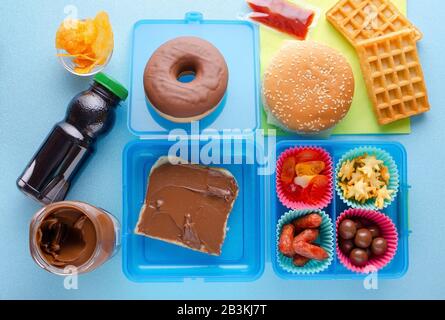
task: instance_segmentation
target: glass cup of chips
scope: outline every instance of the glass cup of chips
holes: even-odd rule
[[[56,41],[57,55],[64,68],[73,74],[80,76],[92,76],[102,71],[107,65],[111,59],[113,53],[114,43],[114,36],[108,14],[102,11],[97,14],[95,18],[79,19],[81,20],[71,18],[65,19],[61,24],[56,35]]]
[[[76,62],[76,57],[67,56],[65,51],[58,49],[57,52],[59,60],[59,61],[66,70],[75,75],[83,77],[88,77],[93,76],[103,71],[110,61],[112,57],[113,52],[112,51],[105,62],[106,63],[96,65],[87,72],[79,72],[78,66]]]

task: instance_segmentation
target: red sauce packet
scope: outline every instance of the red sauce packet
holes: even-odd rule
[[[307,9],[299,6],[286,0],[246,0],[251,9],[254,11],[250,16],[251,19],[255,21],[287,34],[288,34],[302,40],[306,39],[309,29],[313,22],[316,14],[313,10]]]

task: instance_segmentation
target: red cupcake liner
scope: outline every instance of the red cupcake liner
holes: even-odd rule
[[[341,263],[350,271],[363,274],[371,273],[380,270],[390,263],[394,257],[396,253],[398,245],[398,235],[396,227],[390,218],[384,214],[377,211],[362,209],[348,209],[339,216],[336,223],[336,235],[337,233],[336,247],[337,255]],[[352,218],[362,218],[374,223],[379,227],[382,236],[387,242],[388,247],[386,253],[382,256],[374,257],[368,261],[368,264],[362,267],[358,267],[352,264],[351,260],[339,249],[339,240],[338,231],[340,223],[344,220]]]
[[[334,192],[333,175],[334,170],[333,167],[333,161],[329,153],[321,147],[310,146],[308,147],[296,147],[285,150],[280,156],[277,161],[276,176],[276,184],[277,196],[282,204],[289,209],[297,210],[310,209],[322,209],[327,207],[332,200]],[[316,160],[325,162],[326,167],[321,174],[327,176],[329,179],[329,187],[320,199],[312,199],[312,201],[304,201],[303,199],[299,199],[291,192],[287,189],[285,184],[281,180],[281,174],[284,161],[290,157],[296,156],[303,151],[314,151],[318,155],[312,160]]]

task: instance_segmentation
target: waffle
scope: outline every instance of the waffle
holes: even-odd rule
[[[383,125],[408,117],[429,111],[430,107],[428,100],[427,92],[422,69],[417,51],[416,42],[416,35],[412,30],[407,29],[373,39],[360,42],[357,47],[362,70],[366,83],[369,95],[373,102],[374,107],[379,123]]]
[[[327,20],[341,33],[345,36],[354,47],[361,41],[372,39],[380,36],[407,29],[414,31],[414,39],[417,41],[422,38],[422,33],[388,0],[341,0],[332,8],[327,13]]]

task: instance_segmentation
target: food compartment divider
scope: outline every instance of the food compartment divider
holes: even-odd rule
[[[176,142],[165,140],[150,140],[135,140],[126,146],[123,156],[123,228],[122,232],[123,268],[125,275],[131,280],[137,282],[161,282],[182,281],[186,279],[203,279],[207,281],[252,281],[260,277],[264,269],[265,235],[264,218],[265,214],[264,207],[261,202],[264,196],[264,183],[265,177],[257,175],[258,166],[250,160],[250,155],[247,151],[247,145],[254,142],[242,141],[242,152],[231,145],[232,164],[209,164],[210,166],[225,168],[233,174],[239,186],[239,194],[228,221],[228,229],[221,256],[217,257],[194,251],[171,244],[134,234],[134,231],[145,196],[148,177],[152,166],[159,157],[168,155],[169,148]],[[186,141],[182,141],[189,151],[191,144],[202,146],[204,142],[194,141],[190,143]],[[243,160],[241,165],[234,162],[235,158]],[[223,138],[219,143],[225,143]]]
[[[196,131],[201,132],[208,128],[221,133],[226,130],[249,130],[253,131],[259,127],[260,119],[260,74],[259,51],[259,37],[258,26],[248,21],[238,20],[206,20],[200,12],[187,12],[183,20],[140,20],[133,26],[132,41],[130,83],[130,90],[128,114],[128,127],[130,132],[136,136],[153,136],[159,138],[167,136],[171,130],[180,129],[188,133],[197,133],[189,124],[179,124],[166,120],[157,113],[146,99],[143,84],[143,75],[146,64],[156,49],[166,42],[181,36],[195,36],[211,42],[224,55],[229,71],[229,81],[226,94],[222,102],[212,114],[198,121],[199,127]]]
[[[394,258],[390,264],[378,272],[379,277],[392,279],[402,277],[407,271],[409,262],[408,255],[408,238],[409,234],[408,225],[408,211],[407,200],[409,187],[407,183],[407,157],[405,148],[400,144],[396,142],[383,142],[330,140],[322,141],[310,140],[306,141],[294,140],[281,140],[277,145],[277,160],[282,152],[289,148],[303,146],[316,146],[321,147],[328,151],[333,159],[334,169],[337,165],[341,157],[348,151],[361,146],[371,146],[383,149],[391,154],[395,161],[398,167],[400,179],[400,186],[399,191],[395,200],[389,207],[381,211],[390,217],[396,226],[399,236],[398,250]],[[309,275],[302,275],[292,274],[285,271],[279,266],[276,258],[277,248],[276,226],[280,217],[289,210],[282,205],[276,195],[276,173],[270,177],[270,184],[272,197],[269,204],[270,224],[268,227],[271,241],[269,245],[271,263],[275,273],[281,278],[288,280],[346,279],[356,279],[363,278],[367,275],[360,274],[356,274],[346,269],[340,262],[335,252],[333,261],[327,270],[317,274]],[[323,210],[331,217],[334,228],[335,242],[336,238],[335,226],[336,222],[339,215],[349,207],[338,197],[334,188],[334,193],[333,200],[329,206]]]
[[[152,164],[161,156],[165,156],[172,143],[165,138],[170,130],[179,126],[167,122],[148,107],[142,84],[142,73],[148,59],[157,47],[169,40],[179,36],[199,36],[211,42],[223,52],[229,66],[229,88],[223,103],[214,114],[200,121],[199,133],[209,127],[219,132],[228,129],[254,130],[258,128],[260,116],[259,36],[257,26],[246,21],[205,20],[199,12],[188,12],[183,20],[142,20],[134,25],[131,61],[131,93],[129,101],[128,122],[129,131],[140,139],[127,145],[123,157],[123,269],[128,278],[136,282],[159,281],[182,281],[188,278],[198,278],[207,281],[253,281],[262,274],[266,257],[279,277],[290,280],[296,279],[351,279],[363,277],[345,269],[335,256],[329,268],[320,274],[300,276],[287,273],[276,264],[276,225],[279,217],[288,210],[281,205],[276,195],[274,174],[270,176],[259,176],[253,173],[258,166],[227,167],[241,182],[240,196],[244,198],[242,206],[235,204],[235,211],[242,211],[242,216],[231,215],[228,226],[239,232],[235,237],[228,232],[226,242],[230,252],[217,259],[168,244],[134,235],[133,231],[143,202],[148,174]],[[408,267],[408,208],[407,201],[408,191],[406,167],[406,152],[400,144],[391,142],[292,140],[298,137],[283,137],[278,139],[276,154],[277,158],[286,148],[296,146],[319,146],[326,149],[333,158],[334,168],[342,155],[349,150],[364,145],[380,147],[391,153],[399,167],[400,187],[396,201],[384,211],[393,219],[399,233],[399,248],[393,261],[378,274],[384,278],[396,278],[404,275]],[[348,208],[334,192],[333,200],[325,211],[331,217],[334,227],[338,215]],[[178,125],[188,134],[193,133],[190,126]],[[244,256],[247,246],[253,255]],[[242,223],[242,227],[234,223]]]

